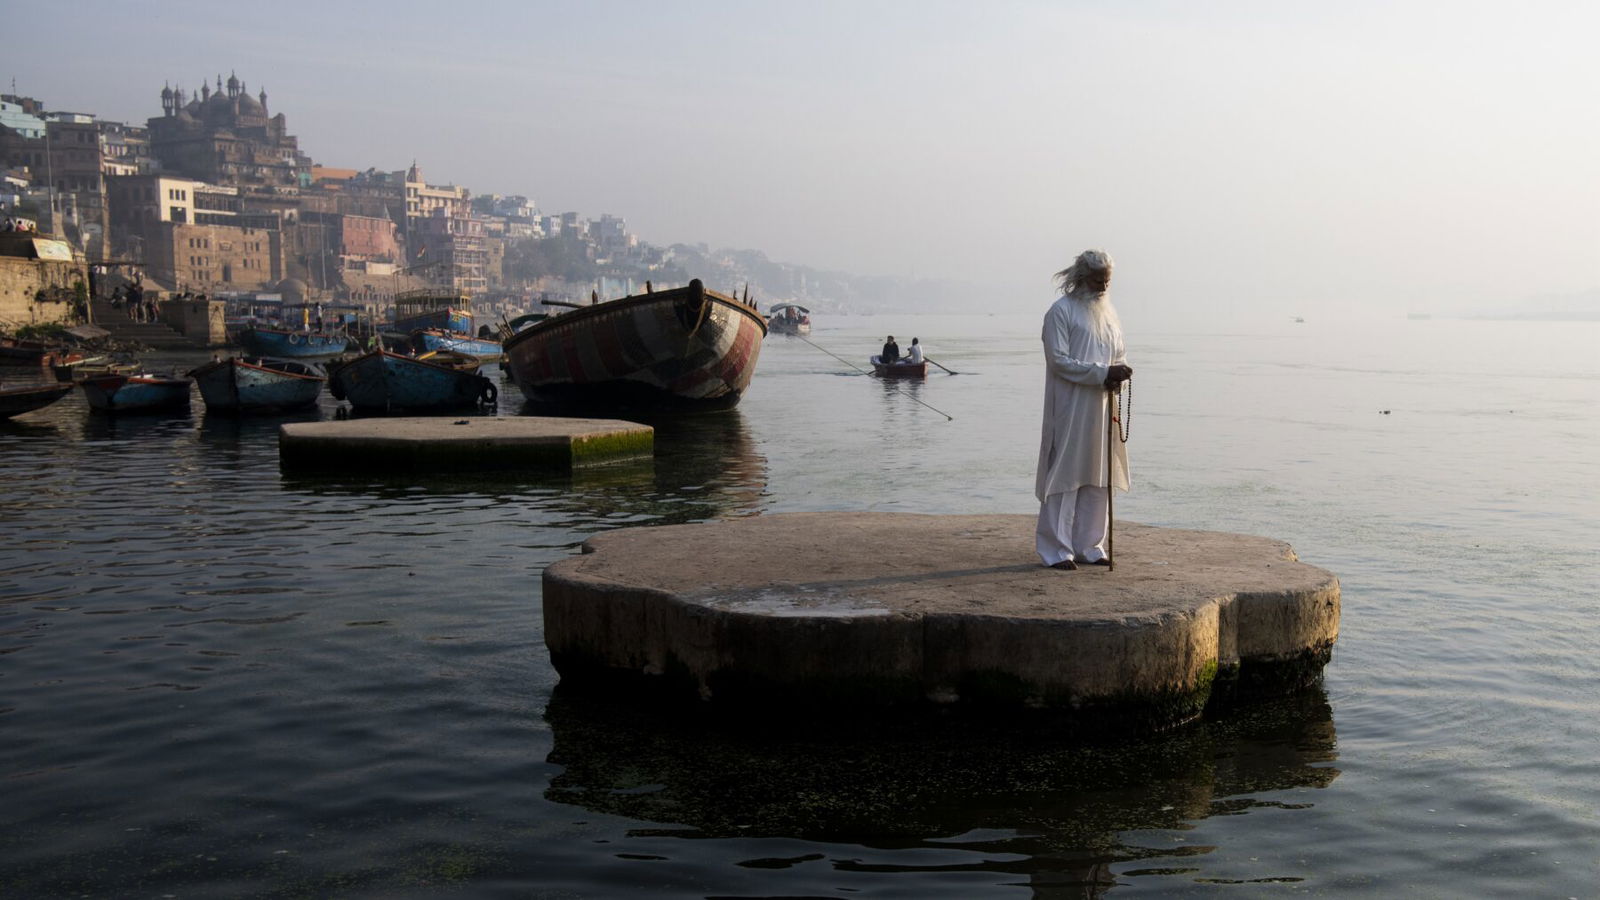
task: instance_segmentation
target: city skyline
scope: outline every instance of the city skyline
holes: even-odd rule
[[[1050,294],[1049,275],[1085,246],[1106,246],[1119,261],[1118,300],[1132,319],[1513,309],[1540,295],[1577,295],[1600,287],[1596,126],[1580,112],[1600,69],[1583,44],[1597,14],[1575,4],[1537,4],[1515,17],[1488,5],[1456,4],[1447,18],[1424,4],[1355,4],[1318,12],[1232,2],[1198,12],[1180,4],[1144,3],[1112,11],[1089,5],[813,4],[797,10],[770,4],[457,5],[447,12],[408,5],[327,8],[282,3],[273,14],[181,2],[152,7],[90,2],[79,13],[96,23],[67,42],[23,41],[0,76],[55,108],[139,124],[160,113],[159,91],[237,72],[253,92],[264,87],[318,165],[397,170],[417,160],[431,181],[532,197],[544,210],[623,215],[644,241],[760,249],[773,259],[822,269],[963,281],[983,286],[994,312],[1038,309]],[[7,13],[20,35],[60,28],[45,8]]]

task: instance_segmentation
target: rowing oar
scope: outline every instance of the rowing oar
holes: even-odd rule
[[[1107,420],[1106,443],[1107,503],[1107,549],[1108,571],[1114,571],[1115,565],[1114,540],[1114,498],[1112,440],[1116,405],[1114,399],[1120,390],[1120,386],[1107,389]]]
[[[953,371],[928,357],[924,357],[924,360],[944,370],[951,375],[959,375],[960,373]]]

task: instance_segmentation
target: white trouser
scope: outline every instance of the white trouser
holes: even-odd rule
[[[1046,566],[1074,558],[1091,563],[1107,558],[1105,545],[1109,529],[1108,488],[1101,486],[1084,486],[1075,491],[1048,495],[1041,505],[1036,530],[1036,551]]]

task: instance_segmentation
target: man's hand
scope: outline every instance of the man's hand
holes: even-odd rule
[[[1133,370],[1127,365],[1118,364],[1110,366],[1104,384],[1107,389],[1115,389],[1123,382],[1131,378]]]

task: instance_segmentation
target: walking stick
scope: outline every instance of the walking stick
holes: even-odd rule
[[[1113,434],[1115,403],[1113,399],[1120,389],[1120,385],[1118,388],[1107,388],[1106,464],[1108,500],[1107,547],[1108,571],[1115,571],[1114,537],[1114,498],[1112,442]]]

